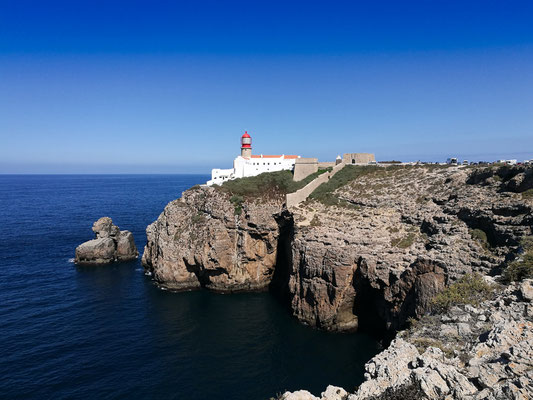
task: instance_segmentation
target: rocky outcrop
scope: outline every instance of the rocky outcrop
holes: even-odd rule
[[[508,191],[509,181],[493,179],[489,176],[474,180],[470,169],[434,167],[391,167],[369,169],[352,181],[329,194],[325,201],[308,201],[293,209],[294,228],[287,284],[293,314],[304,322],[324,329],[349,330],[363,325],[394,331],[403,327],[408,317],[423,315],[435,294],[463,275],[470,272],[497,273],[518,250],[520,238],[531,234],[533,219],[533,205],[518,193]],[[347,166],[337,175],[349,174],[351,166]],[[529,175],[522,171],[513,176]]]
[[[109,264],[115,262],[129,261],[138,258],[138,252],[134,242],[133,235],[128,230],[121,231],[117,226],[113,224],[111,218],[107,217],[102,217],[94,223],[92,229],[95,234],[95,239],[83,243],[76,248],[75,255],[75,263],[81,265],[100,265]]]
[[[454,307],[441,315],[428,316],[410,330],[401,332],[388,348],[369,361],[365,366],[365,381],[354,394],[347,395],[342,399],[355,400],[423,399],[484,399],[488,400],[511,399],[531,399],[533,392],[533,305],[528,297],[529,286],[532,282],[528,281],[523,284],[511,285],[505,289],[497,288],[498,296],[475,307],[470,305]],[[303,391],[291,393],[287,392],[280,398],[290,400],[294,394],[299,393],[298,400],[315,400],[319,398]],[[323,392],[321,399],[326,400]]]
[[[158,219],[147,228],[147,243],[142,260],[143,264],[157,282],[168,288],[179,290],[186,290],[204,287],[219,291],[263,290],[267,288],[273,278],[276,261],[279,232],[279,227],[275,215],[281,211],[283,199],[279,197],[244,201],[214,188],[197,187],[183,193],[181,198],[168,204]]]
[[[198,187],[184,192],[182,198],[169,204],[159,218],[147,228],[147,241],[142,264],[160,284],[172,289],[185,290],[203,287],[220,291],[259,290],[274,286],[286,299],[294,316],[304,323],[323,329],[349,331],[363,328],[394,332],[405,328],[409,317],[424,318],[436,294],[465,275],[474,272],[494,277],[521,253],[521,238],[533,234],[533,203],[531,199],[532,169],[478,169],[447,167],[355,167],[347,165],[333,177],[344,184],[321,197],[316,195],[287,211],[282,197],[268,194],[244,198],[215,187]],[[426,398],[473,399],[523,398],[531,391],[531,300],[533,293],[531,281],[500,290],[500,296],[477,307],[454,308],[444,315],[434,315],[428,324],[398,336],[388,349],[366,364],[366,381],[355,394],[348,395],[351,400]],[[342,389],[330,387],[322,395],[322,399],[347,398]],[[316,399],[312,394],[301,391],[283,395],[285,399]]]
[[[181,198],[170,203],[156,221],[147,228],[147,243],[143,256],[143,265],[161,285],[178,290],[187,290],[202,287],[220,291],[259,290],[275,285],[286,296],[293,314],[304,323],[328,330],[355,330],[362,325],[392,331],[401,328],[409,316],[421,316],[426,310],[430,299],[445,286],[469,272],[491,273],[502,267],[517,250],[520,237],[531,233],[533,206],[518,193],[508,191],[529,187],[530,172],[521,169],[495,180],[495,174],[460,168],[426,167],[371,167],[329,195],[339,200],[332,204],[311,199],[288,211],[284,207],[284,198],[267,193],[243,198],[215,187],[196,187],[183,193]],[[351,173],[353,166],[345,166],[332,179]]]

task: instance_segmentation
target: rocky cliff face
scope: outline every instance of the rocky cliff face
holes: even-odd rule
[[[279,231],[279,227],[274,216],[282,209],[282,198],[278,197],[267,201],[244,201],[232,199],[231,195],[212,188],[194,188],[183,193],[181,198],[168,204],[158,219],[147,228],[147,243],[142,260],[144,266],[160,284],[172,289],[185,290],[203,287],[219,291],[262,290],[267,288],[273,277],[276,260]]]
[[[138,258],[138,253],[132,233],[125,230],[121,231],[112,221],[110,217],[102,217],[94,223],[92,229],[95,234],[95,239],[86,242],[77,247],[75,253],[75,263],[81,265],[100,265],[107,264],[115,262],[129,261]]]
[[[514,258],[522,257],[521,240],[533,234],[533,168],[394,167],[357,169],[348,165],[330,180],[331,191],[322,191],[289,212],[280,196],[243,198],[216,188],[194,188],[185,192],[181,199],[171,202],[157,220],[147,228],[148,241],[143,256],[143,265],[161,285],[174,289],[208,288],[221,291],[254,290],[275,287],[286,298],[293,314],[302,322],[322,329],[347,331],[362,328],[371,328],[395,332],[404,327],[409,316],[425,321],[418,328],[400,333],[390,346],[366,365],[366,381],[355,394],[350,395],[340,388],[330,387],[321,395],[323,400],[343,399],[366,400],[411,398],[490,399],[527,399],[531,392],[533,357],[532,316],[533,282],[495,288],[497,296],[475,307],[462,305],[427,320],[427,311],[435,295],[467,274],[474,272],[486,277],[500,274]],[[306,391],[283,394],[282,399],[318,399]]]
[[[498,271],[506,260],[513,257],[519,246],[520,237],[531,234],[533,221],[531,201],[526,199],[519,193],[510,191],[510,187],[523,189],[531,187],[531,170],[514,170],[513,178],[502,178],[492,172],[481,176],[479,172],[459,168],[412,167],[373,169],[329,194],[325,201],[308,201],[293,211],[294,229],[287,286],[290,296],[293,313],[301,320],[311,325],[334,330],[356,329],[359,323],[391,330],[401,328],[409,316],[420,316],[426,311],[429,301],[447,285],[466,273],[476,271],[486,274]],[[333,196],[335,205],[326,205]],[[340,174],[348,175],[347,166]]]
[[[533,205],[520,194],[533,186],[531,169],[492,170],[432,167],[369,168],[350,181],[350,165],[333,177],[349,182],[327,195],[335,200],[333,205],[320,199],[308,200],[290,213],[284,207],[283,197],[238,198],[216,188],[195,188],[184,192],[181,199],[171,202],[157,220],[147,228],[148,241],[143,256],[143,265],[161,285],[182,291],[202,287],[222,291],[255,290],[276,286],[286,296],[293,314],[304,323],[327,330],[355,330],[361,325],[393,330],[400,328],[409,316],[421,316],[435,294],[462,275],[474,271],[485,273],[497,271],[516,252],[520,238],[531,233]]]
[[[343,389],[330,386],[319,399],[306,391],[288,392],[281,396],[281,400],[379,400],[402,399],[458,399],[471,400],[530,399],[533,392],[533,297],[533,280],[526,280],[520,284],[513,284],[505,288],[496,287],[497,296],[476,306],[456,306],[439,315],[427,316],[409,330],[401,332],[388,348],[369,361],[365,366],[365,381],[354,394],[347,394]]]

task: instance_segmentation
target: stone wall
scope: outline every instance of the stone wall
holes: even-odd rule
[[[308,176],[318,171],[318,158],[300,158],[295,160],[294,173],[294,181],[300,181],[304,179]]]
[[[293,193],[287,194],[286,199],[286,205],[288,209],[296,206],[300,203],[306,200],[307,198],[317,187],[326,182],[333,176],[341,169],[346,165],[342,163],[335,166],[331,172],[326,172],[318,176],[318,177],[302,188]]]
[[[344,153],[343,156],[343,162],[347,164],[367,164],[371,162],[376,162],[375,157],[373,153]]]

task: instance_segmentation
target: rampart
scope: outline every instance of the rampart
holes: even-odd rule
[[[373,153],[344,153],[343,156],[343,162],[347,164],[367,164],[371,162],[376,162],[375,157]]]
[[[326,172],[320,175],[308,184],[302,188],[293,193],[287,194],[286,199],[286,205],[288,209],[296,206],[307,199],[308,197],[317,187],[326,182],[340,170],[346,165],[344,163],[340,163],[333,168],[331,172]]]
[[[318,171],[318,158],[299,158],[295,160],[294,171],[294,175],[293,177],[294,181],[300,181],[304,179],[308,176]]]

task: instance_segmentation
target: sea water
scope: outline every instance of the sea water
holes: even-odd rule
[[[340,334],[328,333],[304,326],[291,316],[289,310],[269,293],[216,294],[205,290],[177,293],[161,290],[144,271],[139,261],[100,267],[78,267],[72,263],[75,247],[93,236],[91,224],[100,217],[109,215],[120,228],[132,231],[140,253],[146,241],[145,228],[158,217],[168,202],[179,197],[182,191],[210,178],[202,175],[0,175],[0,397],[7,399],[227,399],[267,399],[286,390],[307,389],[318,395],[330,383],[352,389],[363,380],[363,364],[377,352],[377,342],[365,334]]]

